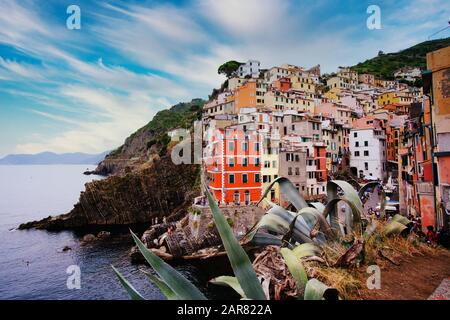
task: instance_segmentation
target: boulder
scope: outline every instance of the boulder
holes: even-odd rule
[[[111,235],[111,233],[106,231],[102,231],[98,233],[97,238],[101,239],[105,239],[110,237]]]
[[[84,237],[80,240],[85,243],[90,242],[96,241],[97,239],[98,238],[94,235],[92,234],[88,234],[84,236],[82,236]]]

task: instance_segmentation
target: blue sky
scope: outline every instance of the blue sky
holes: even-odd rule
[[[264,68],[286,62],[307,67],[320,64],[324,72],[335,71],[338,66],[352,65],[376,55],[378,51],[393,52],[426,40],[436,31],[445,27],[450,17],[450,1],[442,0],[384,1],[321,1],[243,0],[125,1],[62,1],[0,0],[0,157],[10,153],[35,153],[43,151],[68,152],[99,152],[117,147],[131,133],[148,122],[156,112],[176,103],[197,97],[206,98],[213,87],[218,87],[224,78],[217,74],[217,67],[225,61],[232,59],[244,61],[250,58],[260,59]],[[367,8],[372,3],[381,8],[381,30],[370,30],[366,28]],[[66,29],[67,8],[72,3],[81,8],[81,30]],[[450,36],[449,29],[438,36]]]

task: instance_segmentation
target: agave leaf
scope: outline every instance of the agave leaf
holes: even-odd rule
[[[287,220],[280,216],[269,212],[266,215],[262,216],[259,222],[259,228],[263,227],[271,231],[275,232],[279,234],[285,234],[289,229],[289,225],[288,220]]]
[[[310,243],[305,243],[299,245],[292,250],[295,256],[300,259],[305,257],[316,256],[320,255],[322,251],[317,245]]]
[[[319,211],[319,213],[321,213],[322,214],[325,208],[325,205],[323,203],[319,202],[310,202],[309,205],[313,207]]]
[[[380,183],[376,181],[372,181],[362,186],[358,192],[359,197],[361,198],[364,194],[368,188],[374,188],[381,184]]]
[[[336,289],[329,287],[320,281],[316,279],[312,278],[306,284],[304,296],[304,300],[339,300],[338,292]]]
[[[295,240],[301,243],[308,242],[312,242],[312,239],[310,237],[311,228],[302,217],[298,217],[295,222],[294,227],[292,231],[292,235]],[[287,222],[287,230],[284,234],[289,231],[291,223],[293,222],[295,218],[298,214],[287,210],[282,207],[272,203],[268,203],[272,205],[272,207],[268,212],[268,214],[273,214],[280,217]]]
[[[299,299],[305,291],[305,287],[308,280],[306,271],[300,259],[295,255],[293,251],[287,248],[281,248],[280,252],[283,257],[286,264],[291,274],[295,280],[299,294]]]
[[[307,203],[295,187],[290,180],[284,177],[278,177],[267,187],[257,205],[265,198],[272,188],[275,183],[278,183],[280,187],[280,191],[289,201],[297,210],[299,210],[305,207],[309,207]]]
[[[287,221],[279,216],[273,214],[269,212],[262,216],[261,219],[242,237],[241,242],[245,244],[253,241],[259,230],[263,228],[267,230],[278,234],[283,235],[289,230],[289,225]]]
[[[338,198],[347,202],[352,210],[353,221],[353,225],[357,228],[357,232],[361,233],[361,217],[363,213],[363,206],[358,194],[351,184],[345,181],[339,180],[328,181],[327,185],[329,202],[327,206],[334,200]],[[343,192],[343,196],[341,197],[338,196],[338,186]],[[337,214],[335,211],[335,205],[331,208],[332,212],[332,218],[335,213],[337,218]],[[332,224],[333,230],[336,227]]]
[[[374,220],[367,226],[365,231],[364,234],[364,239],[366,240],[370,238],[375,231],[378,225],[378,222],[375,220]]]
[[[263,232],[256,232],[250,242],[250,244],[260,247],[265,246],[271,245],[280,246],[283,244],[281,238],[271,234]]]
[[[165,282],[164,282],[158,277],[144,270],[139,270],[143,273],[148,277],[150,281],[156,285],[163,294],[168,300],[180,300],[179,298],[173,290],[169,288]]]
[[[131,232],[134,240],[140,251],[146,260],[159,276],[162,281],[182,300],[206,300],[206,297],[195,286],[176,270],[148,249],[145,246],[135,234]]]
[[[336,206],[338,202],[343,201],[345,202],[347,200],[343,200],[339,198],[335,198],[335,199],[330,200],[327,204],[323,213],[323,215],[325,219],[329,217],[330,223],[330,225],[333,231],[337,234],[340,230],[338,211],[336,210]]]
[[[246,296],[247,297],[254,300],[266,300],[266,297],[248,256],[235,237],[232,230],[224,216],[220,210],[215,200],[208,189],[206,189],[209,203],[217,229],[221,238],[224,247],[226,251],[235,275],[239,282]]]
[[[406,226],[410,223],[412,222],[404,216],[400,215],[401,214],[396,214],[392,219],[392,221],[396,221]]]
[[[317,223],[318,225],[319,223],[320,230],[321,232],[331,239],[332,238],[334,238],[334,234],[329,223],[327,221],[323,214],[318,210],[314,208],[308,207],[309,208],[304,208],[299,211],[299,214],[304,218],[306,222],[311,228],[311,229],[315,227]],[[325,240],[324,238],[323,241]]]
[[[407,227],[403,224],[399,222],[391,220],[385,227],[383,231],[384,234],[388,236],[389,235],[398,235],[406,229]]]
[[[133,301],[134,300],[145,300],[143,296],[129,283],[117,269],[113,266],[111,266],[118,278],[120,282],[127,292]]]
[[[227,286],[228,286],[235,290],[243,299],[247,299],[244,292],[236,277],[228,276],[219,276],[209,281],[210,283],[218,285]]]

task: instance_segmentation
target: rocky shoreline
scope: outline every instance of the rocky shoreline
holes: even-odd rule
[[[190,205],[198,192],[193,188],[199,173],[199,166],[193,165],[174,165],[168,155],[157,161],[149,168],[129,173],[123,176],[112,176],[106,179],[87,183],[85,191],[80,194],[79,201],[69,213],[53,217],[48,217],[42,220],[20,224],[19,229],[33,229],[60,230],[78,228],[88,226],[128,225],[144,223],[149,223],[156,218],[161,220]]]

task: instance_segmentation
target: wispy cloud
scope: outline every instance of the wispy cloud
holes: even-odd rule
[[[30,0],[0,0],[2,11],[0,15],[0,126],[14,130],[15,126],[25,129],[6,132],[9,142],[0,144],[0,154],[13,152],[66,151],[80,151],[97,152],[116,147],[132,132],[149,121],[157,111],[179,101],[199,97],[205,97],[225,79],[217,73],[217,66],[230,59],[245,60],[251,58],[259,59],[266,67],[287,62],[308,67],[319,63],[324,71],[333,71],[338,65],[351,65],[376,55],[379,50],[396,51],[424,40],[450,18],[450,2],[442,0],[378,1],[382,11],[382,30],[369,31],[365,26],[369,1],[348,0],[348,7],[343,3],[330,0],[310,2],[297,1],[255,0],[238,1],[190,0],[179,2],[147,2],[105,1],[97,2],[79,1],[82,15],[82,30],[69,31],[65,27],[66,10],[57,0],[49,0],[44,7],[41,2]],[[10,118],[20,122],[11,127]]]

